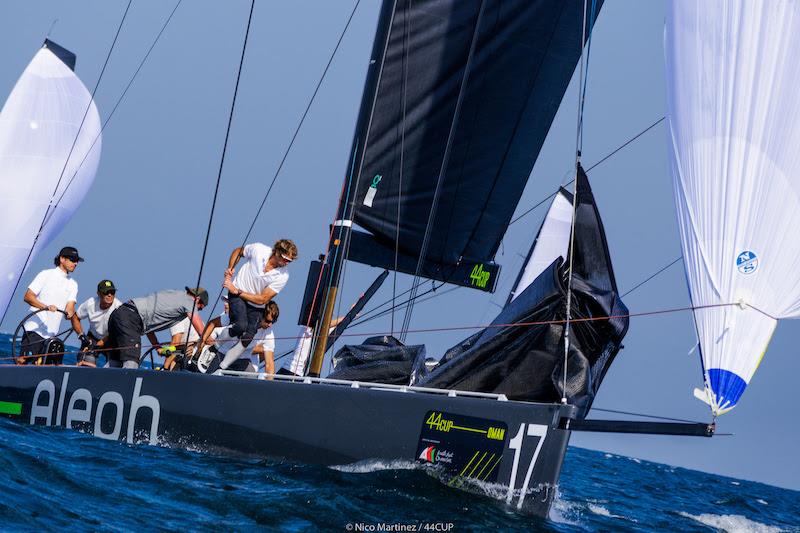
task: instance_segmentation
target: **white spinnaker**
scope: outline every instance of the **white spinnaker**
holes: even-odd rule
[[[668,118],[673,182],[687,278],[693,306],[721,306],[695,310],[694,317],[701,350],[707,400],[715,414],[722,414],[735,406],[759,364],[779,319],[800,315],[800,237],[800,68],[800,2],[777,0],[675,0],[669,5],[665,36]]]
[[[91,186],[98,166],[101,149],[100,133],[101,129],[100,117],[89,92],[72,70],[50,49],[43,47],[34,57],[16,84],[0,113],[0,315],[5,311],[51,200],[53,204],[31,257],[54,238],[69,220]]]
[[[509,302],[514,300],[520,294],[558,257],[566,258],[569,246],[573,209],[571,201],[565,196],[563,192],[559,191],[554,198],[537,236],[527,262],[519,279],[511,294]]]

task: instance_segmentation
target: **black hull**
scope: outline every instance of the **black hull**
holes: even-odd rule
[[[451,486],[497,484],[507,487],[506,503],[526,514],[546,516],[553,499],[570,433],[558,427],[561,418],[574,416],[574,407],[510,401],[496,398],[446,394],[362,384],[311,383],[141,370],[113,370],[70,367],[22,367],[0,366],[0,410],[4,416],[27,423],[68,427],[113,440],[278,457],[325,465],[341,465],[370,459],[433,462]]]

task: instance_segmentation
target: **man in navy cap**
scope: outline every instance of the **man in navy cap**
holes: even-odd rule
[[[116,288],[111,280],[106,279],[100,281],[97,286],[97,296],[89,298],[79,305],[75,314],[71,319],[73,328],[81,341],[81,351],[78,355],[78,366],[85,366],[96,367],[96,357],[102,354],[108,355],[102,349],[107,347],[109,342],[108,335],[108,323],[111,313],[123,304],[116,297]],[[85,334],[80,320],[88,320],[90,329]]]
[[[76,248],[69,246],[62,248],[54,260],[54,268],[44,270],[38,273],[25,292],[24,301],[29,305],[31,311],[45,311],[33,315],[24,325],[25,332],[22,338],[22,356],[16,361],[21,365],[32,361],[36,364],[61,364],[64,354],[55,354],[43,359],[30,356],[45,353],[47,340],[58,334],[62,317],[65,313],[70,320],[74,314],[78,290],[78,283],[68,276],[76,269],[78,263],[83,261]]]

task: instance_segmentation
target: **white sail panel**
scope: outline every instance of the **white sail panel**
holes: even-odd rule
[[[558,257],[566,258],[569,245],[573,211],[572,202],[560,190],[554,198],[533,245],[526,264],[509,298],[509,302],[514,300],[521,293]]]
[[[74,60],[74,55],[48,41],[34,57],[16,84],[0,113],[0,242],[0,313],[4,312],[52,199],[53,203],[33,253],[45,246],[56,236],[71,217],[91,186],[98,166],[101,148],[100,132],[101,128],[100,117],[89,92],[63,58]]]
[[[796,237],[800,222],[800,68],[800,2],[747,0],[672,1],[668,10],[665,39],[668,115],[672,174],[685,266],[692,303],[695,307],[712,306],[693,312],[701,350],[707,399],[716,415],[734,408],[758,366],[779,319],[800,315],[800,238]]]

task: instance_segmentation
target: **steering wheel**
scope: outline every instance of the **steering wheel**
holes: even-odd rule
[[[18,339],[21,345],[22,338],[27,331],[24,327],[24,324],[32,317],[43,312],[52,312],[47,309],[40,309],[29,313],[20,321],[16,328],[12,337],[11,355],[15,362],[17,358],[17,347]],[[66,339],[69,338],[73,331],[72,327],[71,327],[53,336],[49,337],[51,339],[59,339],[62,343],[66,344]],[[66,312],[60,309],[55,311],[55,312],[63,314],[65,318],[67,317]]]

